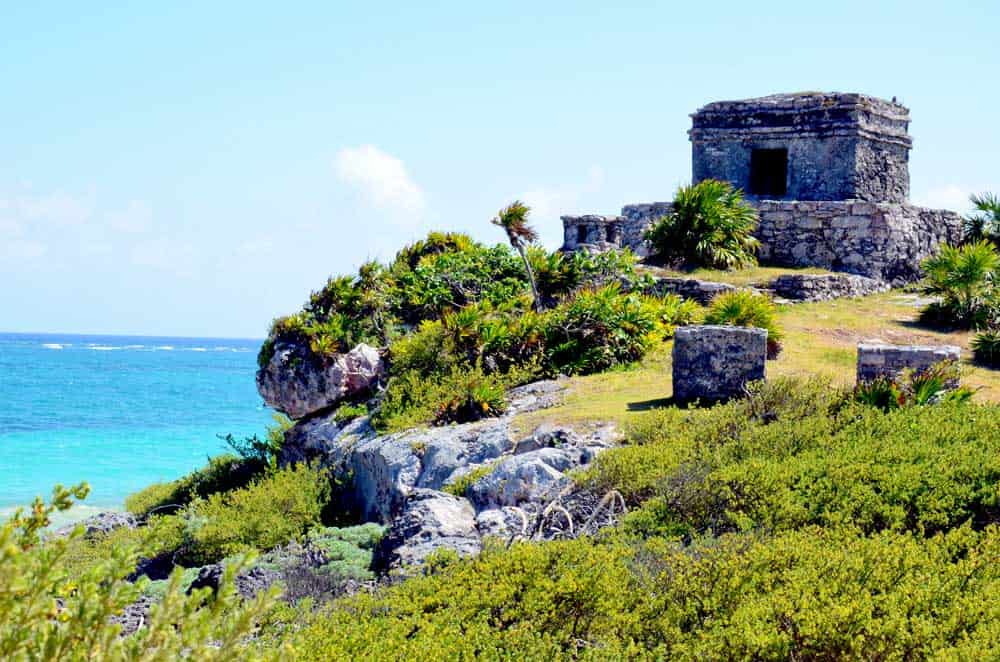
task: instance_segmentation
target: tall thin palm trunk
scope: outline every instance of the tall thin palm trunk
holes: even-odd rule
[[[526,253],[522,244],[518,242],[515,247],[523,260],[532,292],[534,309],[540,312],[542,309],[542,304],[535,277]]]

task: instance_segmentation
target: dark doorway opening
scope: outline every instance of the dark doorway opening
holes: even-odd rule
[[[784,148],[777,149],[753,149],[751,153],[750,172],[750,193],[755,196],[779,198],[784,197],[787,192],[787,180],[788,150]]]
[[[588,238],[588,228],[583,225],[577,225],[577,243],[586,243]]]

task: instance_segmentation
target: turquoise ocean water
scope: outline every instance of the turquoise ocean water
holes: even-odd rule
[[[0,334],[0,518],[40,494],[47,496],[55,483],[71,484],[86,479],[92,491],[78,517],[95,509],[120,508],[125,496],[153,482],[176,478],[205,463],[206,457],[226,451],[226,446],[216,435],[230,433],[238,435],[262,434],[271,417],[255,389],[256,354],[260,341],[250,340],[104,336]]]

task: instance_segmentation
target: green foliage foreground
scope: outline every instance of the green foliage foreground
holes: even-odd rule
[[[137,559],[133,534],[111,534],[85,564],[72,557],[76,536],[40,541],[51,507],[38,504],[31,515],[13,520],[0,532],[0,657],[18,659],[81,659],[168,659],[179,654],[199,659],[249,659],[254,654],[304,660],[393,659],[681,659],[829,660],[834,659],[992,659],[998,655],[1000,568],[1000,407],[954,398],[913,399],[904,407],[885,410],[820,381],[777,380],[752,386],[746,399],[703,409],[664,408],[648,412],[627,430],[629,444],[602,453],[576,480],[593,491],[618,490],[632,508],[622,525],[597,537],[504,547],[492,542],[479,558],[461,561],[445,554],[432,561],[424,575],[314,607],[309,586],[327,586],[315,580],[287,591],[306,599],[269,612],[274,595],[241,604],[231,593],[183,595],[183,571],[152,593],[143,579],[133,585],[123,580]],[[317,513],[326,493],[317,473],[303,466],[270,473],[246,487],[194,500],[179,514],[152,517],[147,529],[161,541],[200,532],[202,548],[216,555],[279,544],[280,538],[308,541],[328,554],[332,576],[364,580],[381,527],[323,528]],[[163,599],[139,633],[122,638],[109,618],[143,592]],[[193,514],[203,515],[211,522],[195,528]],[[68,505],[68,494],[59,492],[55,507]]]
[[[84,535],[79,528],[68,537],[40,540],[53,512],[69,509],[73,497],[84,498],[88,490],[85,484],[68,491],[58,486],[49,505],[37,499],[28,515],[19,512],[0,528],[0,660],[242,660],[279,657],[280,650],[258,651],[247,648],[247,639],[274,605],[275,592],[264,592],[252,600],[241,603],[232,584],[236,573],[247,565],[247,558],[230,563],[219,591],[211,598],[209,588],[186,594],[181,585],[182,571],[175,571],[160,600],[152,609],[143,626],[132,636],[120,637],[121,626],[112,619],[142,594],[147,580],[131,583],[124,578],[133,571],[138,557],[137,547],[117,544],[106,549],[104,557],[83,572],[71,572],[66,558],[73,543]]]
[[[975,659],[996,657],[1000,610],[993,596],[1000,587],[1000,494],[1000,408],[958,401],[886,411],[860,403],[822,382],[778,381],[754,387],[748,399],[708,409],[664,409],[650,413],[628,431],[632,444],[603,453],[580,481],[596,490],[619,489],[634,508],[622,528],[597,538],[490,548],[474,561],[440,563],[437,572],[372,595],[355,596],[317,614],[294,638],[301,659],[629,659]]]

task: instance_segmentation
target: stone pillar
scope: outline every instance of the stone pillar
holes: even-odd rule
[[[870,344],[859,344],[857,350],[857,383],[870,382],[881,376],[896,378],[905,369],[910,369],[917,373],[943,361],[960,361],[961,351],[958,346],[945,345],[935,346],[917,346]]]
[[[705,401],[720,401],[741,396],[747,382],[764,379],[767,349],[767,331],[763,329],[728,326],[697,325],[677,328],[675,335],[673,350],[673,393],[675,401],[686,402],[698,399]]]

